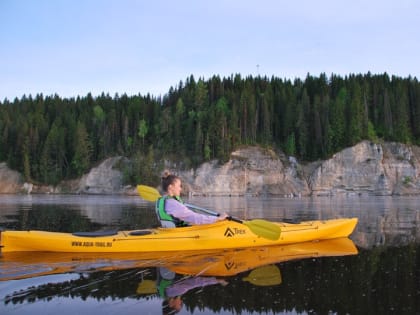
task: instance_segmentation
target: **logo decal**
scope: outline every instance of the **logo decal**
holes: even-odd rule
[[[224,236],[229,237],[233,237],[235,233],[228,227],[225,232],[224,235]]]
[[[227,227],[224,234],[225,237],[232,237],[236,235],[242,234],[246,234],[246,231],[244,229],[240,229],[235,227],[231,229],[230,227]]]
[[[225,265],[226,269],[229,270],[234,267],[235,263],[232,261],[228,262],[226,262]]]

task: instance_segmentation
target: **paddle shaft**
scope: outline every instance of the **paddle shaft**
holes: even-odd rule
[[[215,216],[220,216],[220,213],[207,209],[194,205],[188,204],[189,203],[184,203],[185,206],[191,209],[194,209],[210,215]]]
[[[225,219],[242,224],[244,223],[243,221],[237,218],[230,216],[229,216]]]
[[[185,206],[192,209],[195,209],[204,213],[214,216],[220,216],[220,213],[210,210],[193,205],[185,203],[184,204]],[[242,224],[244,224],[244,221],[238,218],[233,217],[229,215],[226,219],[228,220]]]

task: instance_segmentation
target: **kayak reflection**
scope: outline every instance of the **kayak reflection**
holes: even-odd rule
[[[5,253],[0,259],[0,281],[4,281],[34,278],[39,285],[32,285],[14,292],[8,292],[3,301],[7,304],[12,303],[33,302],[55,296],[74,296],[101,298],[110,296],[123,298],[128,296],[138,298],[158,297],[162,299],[162,313],[168,313],[179,310],[183,303],[182,296],[194,289],[215,286],[227,286],[231,283],[246,282],[252,286],[267,287],[279,285],[283,282],[278,264],[286,261],[321,257],[354,255],[359,253],[353,242],[347,238],[329,240],[294,244],[219,251],[188,252],[173,254],[164,253],[122,254],[34,253],[23,252],[19,253]],[[52,280],[56,275],[62,275],[57,282]],[[96,289],[92,290],[93,285]]]
[[[26,252],[4,253],[0,258],[0,281],[27,278],[51,274],[76,273],[98,271],[120,270],[134,268],[157,267],[163,267],[181,275],[204,276],[231,276],[263,266],[296,259],[315,257],[353,255],[358,253],[357,248],[349,238],[339,238],[330,240],[307,242],[285,245],[223,250],[191,251],[172,253],[165,252],[139,253],[46,253],[36,253]]]
[[[172,253],[161,253],[157,252],[136,254],[137,253],[115,253],[111,254],[103,253],[92,254],[88,253],[35,253],[27,252],[5,253],[0,257],[0,281],[28,278],[51,274],[74,273],[116,270],[151,267],[163,267],[177,274],[197,276],[231,276],[263,266],[295,259],[300,259],[314,257],[353,255],[357,254],[357,248],[349,238],[339,238],[325,241],[309,242],[277,246],[269,246],[238,249],[197,251]]]

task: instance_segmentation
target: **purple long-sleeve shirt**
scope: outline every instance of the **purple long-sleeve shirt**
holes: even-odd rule
[[[214,277],[191,277],[193,278],[188,278],[175,283],[167,288],[166,289],[166,294],[169,298],[170,297],[180,296],[192,289],[199,287],[205,287],[211,285],[219,284],[219,281]]]
[[[172,198],[167,198],[165,205],[165,209],[167,213],[191,225],[196,225],[213,223],[217,221],[218,217],[201,214],[195,212],[191,210],[177,200]]]

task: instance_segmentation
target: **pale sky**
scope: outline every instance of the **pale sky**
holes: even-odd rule
[[[305,78],[307,74],[318,76],[322,73],[345,76],[349,74],[381,74],[386,72],[390,75],[420,77],[420,0],[258,0],[167,0],[0,0],[0,101],[31,94],[57,95],[64,97],[86,96],[90,91],[94,97],[102,93],[135,95],[140,94],[163,95],[190,76],[207,79],[213,76],[228,77],[233,74],[271,76],[288,79]]]

